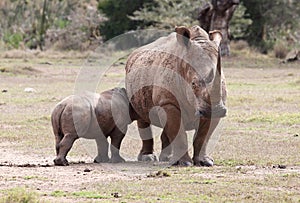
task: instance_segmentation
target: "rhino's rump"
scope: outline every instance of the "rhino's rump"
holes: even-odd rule
[[[64,134],[77,134],[79,138],[80,137],[86,137],[87,132],[88,132],[92,122],[93,118],[92,119],[91,104],[83,97],[79,96],[75,96],[73,95],[63,100],[61,104],[65,104],[65,107],[61,115],[61,119],[60,120],[62,132]]]

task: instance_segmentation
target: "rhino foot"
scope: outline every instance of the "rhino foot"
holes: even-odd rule
[[[191,163],[193,162],[189,155],[188,154],[187,152],[185,155],[184,154],[181,158],[177,158],[179,157],[175,155],[175,156],[173,155],[172,159],[170,161],[171,165],[174,166],[182,166],[186,167],[194,165]]]
[[[157,161],[157,159],[156,155],[152,154],[144,154],[144,155],[140,153],[138,156],[138,161],[147,162],[152,162]]]
[[[214,160],[211,158],[207,156],[204,156],[201,160],[200,157],[193,158],[194,162],[194,165],[197,166],[203,166],[210,167],[214,165]]]
[[[159,161],[162,162],[169,162],[171,159],[172,155],[168,154],[161,153],[159,157]]]
[[[192,162],[188,161],[177,161],[171,165],[174,166],[181,166],[185,167],[192,166]]]
[[[68,161],[64,158],[57,158],[52,161],[54,161],[54,165],[59,166],[65,166],[69,165]]]
[[[112,156],[112,158],[110,160],[111,163],[124,163],[125,162],[125,158],[124,160],[121,156]]]
[[[98,155],[96,158],[95,156],[94,163],[105,163],[109,162],[109,158],[107,157],[103,157]]]

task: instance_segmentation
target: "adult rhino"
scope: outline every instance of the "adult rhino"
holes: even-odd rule
[[[160,161],[169,161],[174,165],[179,165],[188,166],[193,164],[200,166],[213,166],[213,159],[207,156],[206,149],[207,143],[211,135],[222,117],[226,116],[226,109],[225,105],[226,95],[225,79],[221,67],[221,63],[219,47],[223,35],[218,31],[213,31],[208,33],[198,26],[188,27],[181,26],[176,28],[174,32],[134,51],[129,57],[126,66],[126,86],[128,97],[132,106],[138,115],[137,120],[140,135],[143,141],[143,145],[138,158],[140,160],[152,160],[156,157],[153,154],[153,139],[150,124],[164,128],[161,136],[162,146],[162,151],[160,155]],[[192,159],[189,157],[186,131],[195,129],[194,141],[193,142],[194,154]]]

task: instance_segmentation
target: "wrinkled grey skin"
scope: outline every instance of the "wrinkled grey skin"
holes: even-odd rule
[[[206,147],[210,137],[218,124],[221,118],[226,115],[226,109],[225,105],[226,97],[226,91],[225,78],[221,66],[219,48],[222,37],[221,32],[215,31],[208,34],[198,26],[194,26],[190,28],[181,26],[176,28],[174,32],[134,51],[129,57],[126,66],[126,90],[131,104],[138,116],[137,121],[140,135],[143,141],[143,145],[137,160],[145,160],[143,161],[156,160],[153,151],[153,138],[150,125],[153,125],[164,128],[161,136],[162,146],[162,151],[159,157],[161,161],[170,161],[171,164],[176,165],[188,166],[193,164],[199,166],[212,166],[213,162],[212,158],[208,157],[206,151]],[[192,160],[188,153],[188,148],[186,131],[195,129],[194,142],[193,141],[194,153]]]
[[[124,88],[116,88],[111,90],[105,91],[100,94],[94,93],[87,93],[83,95],[73,95],[66,98],[57,104],[52,113],[51,120],[56,142],[56,152],[57,156],[54,160],[54,165],[69,165],[66,157],[74,142],[77,138],[95,139],[97,144],[98,154],[94,161],[95,163],[106,162],[124,162],[125,160],[120,156],[119,151],[121,143],[127,130],[127,125],[132,122],[129,111],[130,107],[126,92]],[[108,143],[107,138],[109,135],[111,139],[111,160],[108,156]],[[116,112],[117,116],[112,113]]]

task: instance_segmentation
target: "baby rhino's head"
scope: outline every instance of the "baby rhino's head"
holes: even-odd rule
[[[137,119],[137,117],[136,113],[132,107],[129,101],[126,90],[125,88],[115,87],[117,88],[112,89],[111,92],[111,109],[114,120],[116,124],[118,123],[122,123],[126,122],[128,124],[132,123],[133,121]]]

